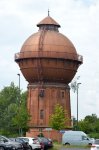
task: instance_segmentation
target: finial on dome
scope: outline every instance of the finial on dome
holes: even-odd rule
[[[48,15],[49,17],[49,12],[50,12],[48,8]]]

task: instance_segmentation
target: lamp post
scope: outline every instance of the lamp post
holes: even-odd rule
[[[19,106],[21,102],[20,99],[20,74],[17,74],[19,78]]]
[[[21,102],[20,95],[20,74],[17,74],[19,78],[19,116],[20,114],[20,106]],[[22,135],[22,129],[23,128],[19,127],[19,135]]]
[[[77,87],[77,130],[78,128],[78,93],[79,85],[82,83],[77,83],[76,87],[77,85],[76,89]]]

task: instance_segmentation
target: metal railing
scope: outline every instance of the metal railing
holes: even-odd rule
[[[72,53],[64,52],[49,51],[27,51],[23,52],[20,52],[15,54],[15,60],[17,61],[21,59],[34,58],[52,58],[61,59],[65,59],[76,60],[82,63],[83,63],[83,57],[81,55]]]

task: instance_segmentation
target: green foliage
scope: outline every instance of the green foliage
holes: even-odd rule
[[[92,114],[91,116],[89,115],[85,117],[85,120],[89,122],[90,123],[95,123],[97,121],[97,117],[96,114]]]
[[[22,129],[27,128],[27,123],[29,120],[29,115],[25,109],[27,108],[25,106],[21,104],[17,109],[18,114],[17,112],[15,116],[12,120],[13,125],[17,127],[18,128],[24,128]]]
[[[20,104],[19,97],[19,88],[15,86],[13,82],[12,82],[10,86],[4,87],[4,89],[0,91],[0,134],[7,135],[7,136],[12,135],[18,135],[18,134],[20,127],[23,131],[23,134],[27,129],[28,128],[27,124],[29,120],[29,116],[26,106],[27,92],[21,93],[21,90],[20,93],[20,98],[21,102]]]
[[[77,130],[77,121],[75,117],[72,118],[73,120],[72,119],[73,127],[72,129],[75,130]]]
[[[54,129],[59,130],[67,128],[66,127],[66,123],[68,119],[69,118],[66,118],[67,113],[66,113],[61,105],[57,104],[55,107],[54,113],[50,116],[50,126]]]
[[[99,118],[95,115],[97,114],[91,114],[93,115],[89,115],[84,118],[84,119],[79,121],[79,129],[83,131],[89,135],[91,136],[89,137],[98,138],[99,138],[99,133],[98,135],[99,131]]]
[[[94,132],[87,135],[92,138],[99,139],[99,132],[96,133]]]

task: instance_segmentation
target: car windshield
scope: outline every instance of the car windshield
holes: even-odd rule
[[[41,141],[48,142],[48,139],[46,138],[41,138],[40,137]]]
[[[34,143],[39,143],[38,139],[32,139]]]
[[[2,141],[7,142],[11,140],[3,136],[0,136],[0,141]]]
[[[27,138],[22,138],[25,142],[29,142],[29,139]]]

